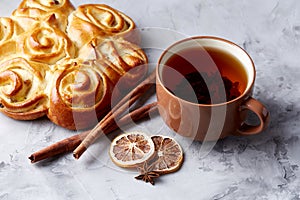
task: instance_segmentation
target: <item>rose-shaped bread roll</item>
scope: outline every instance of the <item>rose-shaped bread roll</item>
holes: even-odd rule
[[[94,39],[82,48],[78,59],[66,62],[67,64],[57,66],[56,74],[54,84],[50,98],[50,105],[48,117],[55,123],[69,129],[81,129],[90,127],[98,122],[99,118],[103,117],[105,113],[107,113],[111,107],[110,105],[121,97],[122,93],[136,85],[146,73],[148,69],[147,64],[147,57],[143,51],[137,46],[121,38],[116,40],[110,39]],[[114,92],[113,99],[111,97]]]
[[[30,30],[35,22],[51,20],[51,25],[55,26],[63,31],[65,31],[67,24],[67,19],[70,13],[75,9],[69,0],[23,0],[17,9],[12,13],[12,17],[14,17],[25,30]]]
[[[122,93],[135,86],[148,71],[146,54],[138,46],[126,41],[136,37],[134,30],[135,26],[134,22],[126,15],[106,5],[100,4],[90,4],[79,6],[76,10],[68,0],[23,0],[19,7],[15,10],[10,18],[0,18],[0,111],[12,118],[22,120],[32,120],[46,115],[54,123],[65,128],[74,130],[89,128],[96,124],[111,108],[111,103],[122,97]]]
[[[49,119],[55,123],[63,127],[74,130],[77,129],[81,129],[90,127],[98,122],[98,117],[103,115],[109,110],[110,100],[110,95],[112,88],[105,75],[97,68],[94,65],[92,61],[84,62],[80,60],[76,59],[67,62],[59,67],[60,69],[55,71],[54,80],[54,85],[51,91],[50,98],[50,105],[48,115]]]
[[[55,64],[63,58],[68,58],[68,57],[72,58],[76,55],[76,50],[73,44],[66,34],[59,29],[52,27],[45,23],[40,23],[35,26],[29,31],[23,33],[16,39],[17,43],[17,52],[28,59],[33,61],[45,63],[51,65]]]
[[[5,114],[12,118],[20,120],[30,120],[38,118],[46,114],[47,112],[47,108],[48,98],[45,92],[47,85],[47,80],[49,76],[50,71],[47,65],[40,63],[32,62],[28,61],[23,58],[15,58],[5,62],[0,65],[0,100],[1,106],[0,110]]]
[[[87,44],[79,50],[79,57],[83,58],[87,58],[91,60],[95,60],[97,64],[97,62],[104,63],[108,66],[101,70],[106,74],[114,85],[118,84],[118,89],[124,93],[129,88],[131,88],[139,82],[142,77],[146,74],[148,69],[147,66],[148,61],[145,53],[140,47],[121,38],[108,38],[106,39],[98,38],[93,39]],[[101,64],[100,67],[105,65]]]
[[[55,73],[54,87],[51,92],[50,101],[50,106],[48,116],[54,123],[69,129],[81,129],[90,127],[98,122],[99,118],[103,117],[110,109],[111,102],[120,98],[121,93],[136,85],[147,72],[147,57],[143,51],[137,46],[121,38],[117,39],[103,39],[94,39],[83,47],[80,52],[80,57],[74,60],[64,62],[67,64],[59,64]],[[114,99],[111,99],[114,91]],[[118,84],[121,80],[122,84]]]
[[[102,4],[88,4],[80,6],[70,15],[67,30],[69,36],[76,44],[79,48],[90,41],[93,38],[101,36],[103,37],[110,36],[121,36],[127,38],[129,40],[135,38],[134,30],[135,26],[134,22],[129,17],[122,13],[106,5]]]

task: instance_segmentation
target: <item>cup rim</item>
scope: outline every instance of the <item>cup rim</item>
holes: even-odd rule
[[[233,42],[226,39],[214,36],[193,36],[178,41],[174,43],[165,49],[161,55],[160,55],[156,69],[156,78],[159,82],[159,83],[167,93],[175,98],[179,99],[184,102],[190,104],[198,106],[207,107],[214,107],[227,105],[237,101],[245,97],[245,95],[249,93],[252,89],[256,78],[256,71],[254,63],[251,57],[246,51],[245,49]],[[161,78],[159,74],[159,68],[161,64],[161,61],[168,51],[175,46],[190,40],[197,40],[199,39],[207,39],[216,40],[227,43],[236,47],[245,53],[245,55],[249,58],[253,72],[253,76],[251,80],[248,80],[248,84],[250,81],[249,87],[247,87],[243,93],[238,97],[229,101],[224,102],[215,104],[204,104],[191,102],[181,98],[175,95],[168,90],[162,82]]]

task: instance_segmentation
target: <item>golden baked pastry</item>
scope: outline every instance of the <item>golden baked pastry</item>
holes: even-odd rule
[[[68,21],[68,17],[70,13],[74,11],[74,7],[69,0],[23,0],[17,9],[12,12],[12,18],[16,20],[19,24],[21,26],[26,30],[31,29],[33,24],[37,22],[44,21],[49,21],[53,27],[55,26],[63,31],[65,31]]]
[[[48,65],[42,63],[32,62],[20,57],[17,57],[4,62],[0,66],[0,82],[1,92],[0,90],[1,111],[5,114],[12,118],[20,120],[30,120],[38,118],[45,115],[47,112],[47,104],[48,98],[45,90],[47,86],[47,80],[51,73],[49,69]]]
[[[73,43],[69,38],[66,33],[57,28],[51,26],[46,23],[41,22],[34,25],[31,30],[29,30],[23,33],[16,38],[16,53],[21,55],[29,60],[45,63],[51,65],[55,64],[63,58],[74,58],[76,54],[76,50]]]
[[[114,90],[114,99],[119,99],[121,93],[134,86],[139,81],[146,71],[145,65],[147,58],[143,51],[135,45],[120,38],[118,39],[96,39],[92,41],[85,46],[87,52],[91,54],[88,60],[79,57],[75,59],[67,60],[63,62],[59,65],[60,69],[57,69],[54,74],[54,82],[50,97],[50,103],[48,116],[54,123],[59,124],[70,129],[80,129],[94,125],[97,119],[96,114],[102,116],[109,111],[112,94],[112,90]],[[82,119],[82,116],[86,116],[87,120]],[[94,46],[100,40],[100,45]]]
[[[134,38],[129,34],[133,34],[134,32],[135,25],[131,18],[120,12],[106,5],[102,4],[96,4],[98,5],[90,4],[86,4],[78,7],[69,17],[69,26],[67,27],[67,31],[70,37],[79,48],[88,42],[93,38],[101,36],[118,36],[127,37],[127,40],[130,40],[130,38]]]
[[[13,20],[9,18],[5,17],[0,17],[0,60],[2,61],[9,58],[9,56],[15,53],[16,49],[15,37],[23,32],[23,29]]]
[[[13,38],[14,36],[19,35],[22,31],[23,33],[23,29],[11,19],[6,17],[0,17],[0,45],[1,45],[6,42]]]
[[[147,57],[140,47],[126,40],[127,36],[131,34],[135,26],[134,22],[126,15],[106,5],[100,4],[89,4],[80,6],[75,10],[72,4],[67,0],[24,0],[9,18],[0,18],[0,111],[9,117],[19,120],[32,120],[46,115],[53,122],[58,125],[72,130],[89,128],[93,125],[110,110],[110,105],[112,101],[121,97],[121,93],[137,84],[147,71]]]

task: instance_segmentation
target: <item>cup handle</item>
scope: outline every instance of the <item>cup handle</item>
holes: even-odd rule
[[[237,132],[241,135],[251,135],[256,134],[262,131],[268,125],[270,116],[269,112],[263,104],[257,100],[251,97],[249,97],[243,104],[241,107],[241,111],[245,110],[249,110],[255,113],[259,119],[260,121],[261,122],[257,125],[252,125],[245,123],[243,123]]]

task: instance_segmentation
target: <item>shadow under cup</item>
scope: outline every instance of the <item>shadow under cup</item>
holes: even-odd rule
[[[231,135],[243,135],[256,134],[260,132],[267,126],[269,118],[269,113],[265,107],[258,101],[251,97],[255,78],[255,68],[252,60],[248,54],[241,48],[232,42],[219,38],[213,37],[193,37],[178,42],[169,47],[160,57],[156,71],[156,83],[158,106],[160,114],[167,125],[176,132],[182,135],[196,140],[205,141],[215,140]],[[259,124],[251,125],[246,123],[247,115],[249,110],[255,113],[259,120]]]

